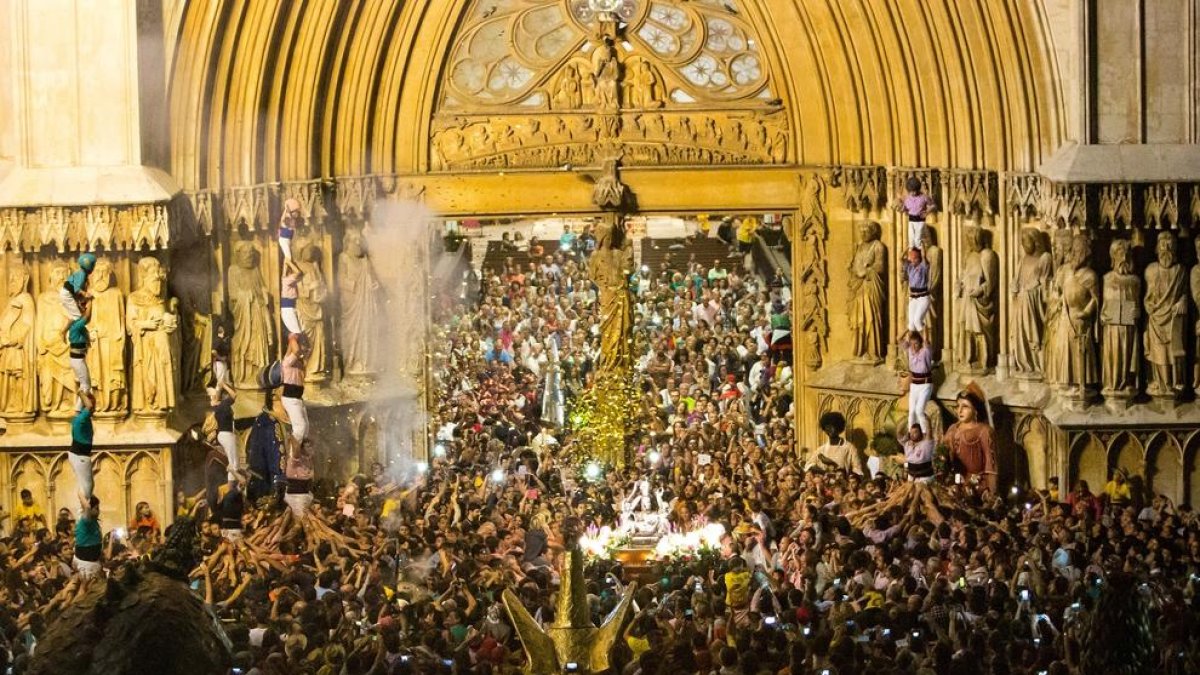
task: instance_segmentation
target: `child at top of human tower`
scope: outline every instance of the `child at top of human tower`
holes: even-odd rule
[[[288,261],[292,260],[291,243],[296,232],[304,223],[302,208],[300,202],[292,197],[284,202],[284,212],[279,230],[278,241],[280,249],[283,253],[284,259]]]
[[[925,225],[926,218],[936,210],[936,205],[933,199],[923,191],[922,181],[914,176],[910,176],[905,183],[906,194],[898,198],[895,204],[895,210],[904,212],[907,218],[908,248],[922,249],[921,235]]]
[[[89,276],[94,269],[97,259],[93,253],[82,253],[77,260],[78,268],[69,275],[59,293],[62,304],[68,315],[71,322],[73,322],[82,316],[81,301],[85,301],[91,297],[87,290]]]

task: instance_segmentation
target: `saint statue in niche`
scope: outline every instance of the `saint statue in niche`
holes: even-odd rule
[[[297,264],[302,273],[298,286],[297,311],[307,342],[308,356],[306,362],[306,382],[321,383],[327,379],[329,360],[326,331],[325,308],[329,292],[320,264],[321,252],[315,245],[307,244],[299,250]]]
[[[1012,343],[1014,369],[1020,376],[1029,378],[1038,377],[1042,373],[1043,337],[1045,325],[1045,306],[1044,293],[1053,277],[1053,262],[1050,253],[1044,250],[1041,232],[1034,228],[1026,228],[1021,232],[1020,241],[1024,253],[1019,264],[1012,290],[1013,299],[1012,312]]]
[[[258,253],[251,242],[243,241],[234,246],[234,263],[228,270],[228,286],[229,300],[233,323],[233,332],[230,353],[232,377],[235,386],[241,388],[257,388],[259,372],[271,362],[275,320],[266,286],[257,267]]]
[[[880,240],[881,226],[873,221],[864,221],[859,226],[861,240],[851,261],[849,283],[851,302],[849,318],[850,328],[853,335],[853,354],[861,363],[881,364],[884,356],[884,315],[887,293],[885,278],[886,264],[886,247]]]
[[[114,286],[112,262],[105,258],[98,260],[89,281],[92,298],[92,312],[88,326],[92,344],[87,352],[87,364],[95,397],[95,411],[98,416],[110,416],[123,413],[127,406],[127,384],[125,368],[125,351],[127,338],[125,321],[126,305],[124,296],[120,289]]]
[[[1086,237],[1077,234],[1072,241],[1068,260],[1069,272],[1061,276],[1062,286],[1057,301],[1061,304],[1055,315],[1057,323],[1053,332],[1053,341],[1047,344],[1047,360],[1055,361],[1054,379],[1048,381],[1069,396],[1085,397],[1099,380],[1100,376],[1095,347],[1096,319],[1100,301],[1097,274],[1087,266],[1091,245]]]
[[[994,251],[984,245],[982,229],[978,227],[968,225],[963,231],[965,254],[958,282],[957,296],[958,300],[961,359],[961,364],[967,372],[983,373],[992,365],[995,354],[997,306],[995,296],[998,279],[998,259]]]
[[[1102,394],[1107,398],[1131,398],[1136,392],[1141,356],[1140,340],[1137,327],[1141,312],[1140,304],[1142,295],[1141,279],[1132,271],[1131,246],[1129,240],[1114,240],[1110,246],[1111,271],[1104,275],[1101,313],[1102,333]]]
[[[1157,260],[1148,266],[1145,273],[1145,308],[1147,316],[1145,339],[1147,357],[1151,366],[1151,377],[1148,392],[1157,397],[1170,397],[1178,395],[1183,388],[1185,375],[1184,325],[1187,317],[1187,301],[1183,266],[1177,260],[1175,236],[1170,232],[1161,232],[1157,240]]]
[[[8,299],[4,310],[0,317],[0,416],[9,419],[26,419],[35,416],[38,403],[37,397],[35,359],[35,302],[28,291],[29,273],[24,264],[20,264],[9,271],[7,287]]]
[[[178,325],[177,301],[172,300],[168,306],[165,296],[165,271],[158,259],[149,256],[139,259],[137,267],[139,288],[130,294],[127,304],[126,322],[132,345],[132,379],[131,406],[135,415],[155,417],[164,415],[175,406],[177,385],[174,366],[177,350],[174,338]]]
[[[65,331],[70,319],[59,297],[59,293],[69,274],[68,264],[62,261],[55,261],[50,265],[49,282],[46,290],[38,296],[36,321],[39,386],[40,409],[50,417],[63,418],[72,416],[76,382],[69,360],[69,347]]]
[[[382,319],[379,295],[381,287],[371,266],[364,237],[361,231],[350,229],[344,234],[343,251],[339,256],[338,285],[341,311],[340,316],[340,332],[344,372],[348,375],[364,376],[378,372],[378,336],[375,322]]]

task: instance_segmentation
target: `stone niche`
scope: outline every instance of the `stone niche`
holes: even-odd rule
[[[1040,487],[1056,476],[1065,490],[1078,478],[1104,482],[1117,468],[1127,469],[1147,493],[1164,493],[1179,502],[1200,498],[1200,462],[1197,433],[1200,428],[1200,266],[1195,233],[1200,222],[1200,184],[1182,182],[1092,184],[1059,182],[1034,174],[866,166],[836,168],[809,179],[813,204],[796,212],[797,224],[819,223],[809,238],[795,236],[793,294],[799,297],[797,331],[815,326],[811,341],[801,333],[797,359],[802,445],[820,442],[816,421],[825,410],[840,410],[867,439],[905,419],[908,396],[900,395],[897,377],[908,367],[896,344],[905,324],[908,296],[900,258],[908,246],[907,219],[892,208],[907,178],[917,177],[938,207],[926,223],[925,251],[931,264],[932,319],[926,327],[939,364],[935,377],[938,426],[952,423],[953,398],[973,380],[985,391],[1002,443],[1001,471],[1006,480]],[[881,303],[863,293],[852,268],[882,246],[885,256],[880,274],[885,288]]]

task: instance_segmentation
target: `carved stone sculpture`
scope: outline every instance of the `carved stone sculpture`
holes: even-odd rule
[[[1045,291],[1053,278],[1052,255],[1042,246],[1042,234],[1034,228],[1027,228],[1021,232],[1021,244],[1024,254],[1020,262],[1012,290],[1012,337],[1011,343],[1014,369],[1018,376],[1033,379],[1040,377],[1042,371],[1045,319]]]
[[[998,277],[998,259],[995,252],[985,246],[982,229],[968,225],[963,231],[964,257],[959,277],[956,296],[958,301],[958,326],[960,337],[960,368],[966,372],[978,374],[986,372],[993,364],[996,351],[997,305],[995,297]]]
[[[598,229],[596,249],[588,263],[591,278],[598,288],[599,297],[601,349],[597,368],[601,371],[618,371],[624,373],[632,364],[632,348],[628,340],[632,332],[632,301],[628,288],[628,279],[634,265],[632,238],[627,236],[622,222],[604,225]]]
[[[1190,280],[1190,287],[1193,305],[1196,311],[1195,338],[1193,354],[1194,358],[1193,389],[1200,393],[1200,262],[1191,269]],[[1200,261],[1200,236],[1196,236],[1193,241],[1197,254],[1197,260]]]
[[[583,102],[581,81],[577,65],[567,64],[559,75],[552,99],[552,106],[558,110],[575,110],[581,107]]]
[[[257,268],[258,253],[250,242],[240,242],[234,248],[234,264],[229,268],[228,279],[229,303],[233,321],[233,332],[230,353],[232,379],[235,386],[241,388],[257,388],[259,372],[272,361],[275,322],[266,286]]]
[[[126,325],[132,342],[131,377],[131,408],[135,415],[146,417],[162,417],[175,406],[177,385],[174,366],[177,350],[174,338],[178,327],[177,302],[173,301],[168,305],[165,295],[165,271],[157,259],[148,256],[140,259],[137,266],[139,288],[129,295],[126,316]]]
[[[1058,313],[1062,306],[1061,297],[1065,276],[1070,273],[1069,257],[1072,235],[1070,229],[1059,229],[1054,232],[1052,240],[1052,255],[1054,266],[1054,275],[1051,283],[1045,293],[1045,303],[1046,311],[1043,344],[1049,344],[1055,340],[1054,332],[1058,327]],[[1062,381],[1062,375],[1057,372],[1058,362],[1043,359],[1043,373],[1045,381],[1050,382]]]
[[[62,261],[51,262],[48,287],[37,297],[37,355],[40,409],[48,416],[54,418],[67,418],[73,414],[74,395],[77,384],[69,360],[69,348],[65,330],[70,320],[60,300],[58,290],[62,288],[69,274],[68,264]]]
[[[116,416],[124,413],[127,408],[127,381],[125,368],[126,334],[125,314],[126,304],[121,290],[113,285],[112,262],[103,258],[97,262],[89,280],[90,290],[93,296],[91,317],[89,324],[91,344],[87,354],[87,364],[95,397],[95,412],[97,417]]]
[[[379,283],[372,268],[362,233],[356,230],[348,230],[344,237],[343,250],[339,257],[338,285],[340,302],[340,333],[344,370],[347,375],[364,376],[376,373],[378,369],[378,338],[376,324],[380,317]]]
[[[1103,299],[1101,311],[1102,335],[1102,394],[1109,399],[1131,398],[1136,392],[1141,359],[1140,339],[1137,327],[1141,312],[1142,284],[1140,278],[1132,272],[1131,245],[1128,240],[1114,240],[1110,246],[1112,270],[1105,275],[1103,281]]]
[[[1185,356],[1184,327],[1187,316],[1187,305],[1184,268],[1177,260],[1175,236],[1169,232],[1161,232],[1157,240],[1157,261],[1149,265],[1145,273],[1146,294],[1145,298],[1146,322],[1145,345],[1152,371],[1147,392],[1156,397],[1174,397],[1182,391],[1185,376],[1184,365]]]
[[[38,406],[35,355],[35,302],[28,291],[29,273],[23,264],[9,271],[7,287],[8,298],[4,311],[0,315],[0,416],[8,420],[26,420],[34,417]]]
[[[943,344],[941,317],[943,313],[942,306],[943,251],[936,244],[934,230],[927,224],[922,230],[920,240],[925,259],[929,266],[929,272],[928,285],[931,301],[930,309],[926,317],[927,335],[926,340],[931,350],[936,354]]]
[[[329,357],[325,308],[329,292],[320,264],[321,250],[313,245],[307,245],[300,250],[297,260],[297,264],[303,274],[298,285],[297,312],[308,344],[308,354],[306,362],[306,382],[321,383],[326,380],[329,368]]]
[[[633,70],[628,89],[628,106],[637,109],[654,109],[662,107],[663,103],[662,88],[659,78],[648,61],[642,60]]]
[[[886,247],[880,240],[881,228],[877,222],[865,221],[859,225],[861,240],[851,261],[849,282],[851,301],[849,320],[853,341],[853,355],[861,362],[875,364],[882,363],[886,341],[884,337],[884,314],[887,297],[885,277],[886,267]]]
[[[1100,380],[1095,344],[1096,319],[1100,302],[1097,274],[1087,266],[1090,253],[1090,243],[1086,237],[1080,235],[1073,238],[1068,261],[1069,272],[1063,275],[1058,301],[1060,305],[1055,315],[1056,324],[1053,334],[1053,342],[1048,343],[1046,359],[1056,364],[1052,370],[1055,379],[1047,381],[1066,395],[1084,399]]]
[[[619,98],[619,88],[621,70],[611,38],[606,37],[593,53],[593,77],[596,107],[601,111],[610,112],[616,111],[620,105]]]
[[[605,158],[601,175],[597,178],[593,188],[593,201],[599,208],[607,210],[621,210],[626,203],[628,195],[628,188],[620,181],[619,164],[621,157],[618,155]]]

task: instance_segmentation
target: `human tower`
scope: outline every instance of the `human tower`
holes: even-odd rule
[[[77,479],[80,501],[85,511],[96,507],[91,453],[94,439],[93,415],[95,400],[86,358],[90,343],[89,322],[93,318],[89,278],[98,261],[93,253],[82,253],[77,260],[77,269],[73,270],[58,293],[69,320],[64,328],[70,348],[70,364],[76,379],[75,413],[72,419],[69,460]],[[280,284],[280,319],[285,329],[287,349],[282,359],[272,366],[263,378],[269,387],[281,389],[280,400],[291,428],[286,440],[290,467],[292,456],[301,452],[308,431],[308,416],[303,396],[307,353],[303,327],[296,309],[299,285],[303,272],[291,257],[291,241],[304,222],[301,206],[296,199],[287,199],[277,241],[283,260]],[[217,333],[212,348],[212,364],[206,385],[211,406],[211,420],[215,422],[215,440],[227,457],[227,477],[232,488],[246,478],[242,468],[234,424],[233,403],[237,395],[230,378],[228,337]]]

